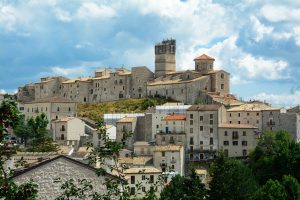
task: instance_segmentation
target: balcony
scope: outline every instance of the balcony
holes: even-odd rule
[[[177,163],[176,162],[176,160],[175,159],[171,159],[170,163],[173,164]]]

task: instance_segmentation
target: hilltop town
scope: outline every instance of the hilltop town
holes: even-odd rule
[[[127,165],[126,169],[122,172],[125,176],[130,188],[134,188],[139,181],[144,191],[150,188],[149,184],[144,180],[146,175],[153,183],[162,174],[167,175],[169,181],[177,174],[185,176],[190,166],[195,166],[196,172],[203,184],[208,185],[208,177],[207,164],[215,159],[221,150],[225,156],[232,158],[246,159],[255,148],[264,131],[272,131],[287,130],[291,139],[300,142],[300,111],[299,106],[291,109],[276,108],[264,102],[256,101],[245,102],[237,99],[230,91],[230,74],[223,70],[215,70],[214,63],[215,59],[205,54],[195,56],[193,69],[181,71],[176,71],[176,41],[172,39],[163,41],[155,45],[155,73],[145,66],[132,67],[131,70],[122,67],[114,70],[106,68],[95,71],[94,77],[84,77],[73,79],[65,77],[42,77],[39,82],[27,84],[18,88],[16,96],[19,110],[28,119],[37,117],[44,113],[49,121],[47,128],[50,137],[60,147],[57,152],[45,153],[19,152],[14,155],[9,167],[15,168],[14,161],[22,158],[31,164],[28,167],[19,171],[12,179],[20,183],[25,182],[30,179],[39,181],[39,198],[46,198],[57,192],[60,188],[52,186],[53,176],[58,174],[63,179],[84,175],[86,179],[93,180],[95,184],[102,185],[104,180],[96,179],[95,169],[100,166],[98,162],[87,165],[87,159],[91,152],[99,146],[104,145],[103,139],[99,135],[99,127],[97,121],[82,117],[78,115],[78,106],[114,101],[123,102],[129,99],[142,99],[149,101],[153,98],[166,99],[171,100],[161,105],[150,105],[142,112],[103,113],[103,119],[106,135],[110,141],[120,142],[127,147],[118,153],[117,166]],[[61,172],[56,166],[64,166],[67,171]],[[44,176],[45,171],[51,175]],[[114,176],[113,172],[108,176]],[[99,191],[104,190],[100,186]]]

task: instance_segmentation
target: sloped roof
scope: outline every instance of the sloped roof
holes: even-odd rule
[[[197,60],[210,60],[214,61],[215,59],[205,54],[203,54],[199,56],[194,59],[194,61]]]
[[[85,164],[81,162],[71,158],[63,155],[60,155],[51,159],[46,160],[30,167],[19,171],[16,171],[13,176],[10,177],[10,179],[13,179],[17,177],[33,170],[48,164],[55,161],[59,159],[64,159],[73,163],[73,164],[81,166],[94,171],[95,171],[96,173],[97,169],[87,164]],[[119,179],[119,178],[115,176],[108,173],[105,174],[111,177]],[[97,176],[95,172],[95,177]],[[58,169],[59,171],[59,168]]]
[[[219,124],[219,126],[217,127],[222,128],[234,128],[249,129],[257,129],[258,127],[248,124],[235,124],[225,123],[223,124]]]
[[[274,108],[266,104],[260,103],[247,103],[245,104],[231,108],[226,111],[230,112],[247,111],[252,112],[250,111],[254,111],[258,112],[264,110],[277,110],[280,108]]]
[[[193,105],[186,110],[188,111],[216,111],[222,106],[218,104],[210,104],[208,105]]]
[[[31,101],[32,102],[27,102],[24,104],[40,103],[76,103],[76,102],[65,98],[58,96],[54,96],[56,97],[50,97],[37,100]]]
[[[160,173],[162,172],[158,169],[154,167],[147,167],[143,168],[131,168],[124,170],[124,174],[140,174],[155,173]]]
[[[154,152],[155,151],[181,151],[179,150],[183,147],[179,145],[165,145],[163,146],[155,146]]]
[[[123,123],[131,123],[135,121],[136,121],[136,117],[125,117],[120,119],[116,122]]]
[[[186,120],[186,115],[167,115],[169,116],[165,116],[164,119],[166,121],[179,121]]]

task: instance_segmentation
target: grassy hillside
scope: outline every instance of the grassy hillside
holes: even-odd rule
[[[78,113],[79,117],[85,117],[96,121],[98,119],[103,116],[104,113],[138,113],[143,112],[150,106],[160,105],[165,103],[168,102],[172,101],[171,99],[159,98],[145,98],[141,99],[127,99],[115,101],[107,102],[96,103],[84,104],[79,104],[78,107]]]

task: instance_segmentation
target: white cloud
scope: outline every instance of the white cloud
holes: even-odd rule
[[[296,43],[299,47],[300,45],[300,26],[296,27],[294,27],[293,30],[295,38]]]
[[[18,20],[17,11],[15,8],[9,5],[1,5],[0,3],[0,25],[7,31],[14,31]]]
[[[300,11],[300,9],[299,8],[295,8],[279,5],[266,5],[264,6],[263,6],[260,12],[260,14],[268,20],[272,22],[277,22],[281,21],[294,20],[299,21]]]
[[[115,16],[116,15],[116,11],[111,7],[104,5],[99,5],[95,3],[91,2],[84,2],[78,10],[77,13],[78,18],[83,19],[103,18],[110,18]]]
[[[54,11],[54,13],[57,19],[63,22],[68,22],[72,21],[71,14],[67,11],[59,8],[55,8]]]
[[[264,36],[264,35],[268,35],[273,32],[273,27],[268,27],[261,23],[255,16],[251,16],[252,27],[254,32],[256,33],[256,36],[255,41],[258,42],[262,40]]]
[[[79,43],[75,45],[75,48],[80,49],[94,46],[92,43],[88,42],[81,42],[83,43]]]
[[[230,77],[230,84],[236,85],[247,84],[252,83],[252,81],[244,80],[246,79],[241,79],[240,76],[236,75],[234,75]]]
[[[264,100],[266,101],[269,103],[270,103],[275,106],[293,106],[300,105],[300,91],[297,91],[292,94],[275,94],[261,93],[255,96],[255,98],[264,101]]]
[[[66,68],[58,67],[60,66],[56,66],[51,68],[52,73],[53,73],[57,75],[68,76],[74,77],[75,76],[80,76],[81,74],[85,74],[86,72],[85,68],[83,67]]]

